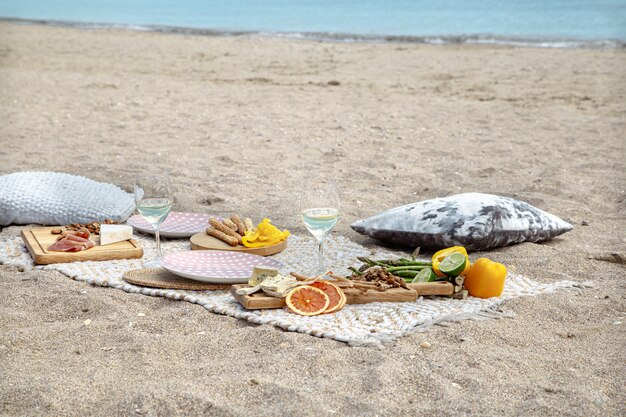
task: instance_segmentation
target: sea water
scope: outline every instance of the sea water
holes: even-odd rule
[[[349,41],[395,41],[441,43],[487,43],[532,44],[542,46],[578,46],[582,45],[623,46],[626,39],[626,0],[398,0],[392,1],[370,0],[85,0],[0,0],[0,18],[34,20],[41,23],[64,24],[93,27],[106,26],[124,26],[136,29],[210,34],[248,32],[288,36]]]

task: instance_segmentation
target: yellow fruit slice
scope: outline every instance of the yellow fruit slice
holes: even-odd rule
[[[465,256],[461,253],[457,252],[453,252],[447,256],[440,262],[439,267],[440,272],[441,272],[447,276],[453,277],[458,275],[465,271],[467,261]]]
[[[432,269],[437,276],[442,277],[446,276],[439,268],[440,263],[450,254],[456,252],[460,253],[466,257],[466,262],[465,269],[458,275],[464,275],[469,269],[471,265],[467,252],[465,248],[461,246],[455,246],[448,248],[444,249],[437,252],[432,256]]]
[[[328,295],[320,289],[308,285],[296,287],[286,295],[286,304],[295,313],[306,316],[311,316],[323,313],[327,308],[330,302]]]

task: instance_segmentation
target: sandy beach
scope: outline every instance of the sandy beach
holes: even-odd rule
[[[175,188],[176,210],[212,213],[238,211],[269,218],[297,234],[306,234],[297,212],[300,181],[313,174],[336,178],[341,190],[342,217],[334,232],[371,248],[378,242],[354,233],[348,225],[356,220],[402,204],[471,191],[505,195],[523,200],[573,223],[575,230],[544,244],[526,243],[481,253],[536,281],[547,283],[565,279],[594,283],[580,295],[570,291],[517,299],[502,305],[515,318],[455,323],[410,336],[385,349],[350,347],[346,344],[212,314],[197,305],[86,285],[53,271],[24,272],[0,265],[0,414],[10,416],[43,415],[253,415],[258,416],[321,415],[355,416],[396,415],[534,415],[617,416],[625,414],[626,238],[626,49],[550,49],[491,46],[316,42],[253,36],[226,37],[192,36],[113,30],[92,30],[0,23],[0,174],[31,170],[63,171],[130,188],[134,173],[159,168],[170,172]]]

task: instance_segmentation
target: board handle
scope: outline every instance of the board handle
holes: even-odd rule
[[[419,296],[442,295],[451,295],[454,293],[454,289],[453,285],[449,282],[439,281],[429,282],[407,283],[407,286],[417,292]]]

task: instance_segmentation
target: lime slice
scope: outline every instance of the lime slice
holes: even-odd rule
[[[433,271],[431,268],[425,268],[420,271],[415,277],[413,281],[414,282],[429,282],[434,281],[437,277],[437,276]]]
[[[454,252],[442,260],[439,266],[440,271],[444,274],[448,276],[456,276],[460,274],[464,269],[466,265],[466,258],[462,253]]]

